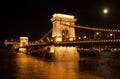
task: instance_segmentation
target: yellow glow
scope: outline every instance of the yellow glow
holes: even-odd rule
[[[26,48],[19,48],[19,52],[25,53],[27,51]]]
[[[110,36],[113,36],[112,32],[111,34],[110,32]]]
[[[59,47],[55,47],[55,55],[58,60],[76,60],[77,59],[78,60],[79,59],[79,55],[77,51],[77,48],[75,47],[71,47],[67,46],[69,47],[65,46],[57,46]]]
[[[61,42],[62,40],[62,38],[60,37],[56,37],[55,41],[57,42]]]
[[[86,36],[82,37],[85,39],[88,37]]]
[[[104,9],[103,11],[105,15],[106,14],[108,13],[108,9]]]
[[[54,46],[51,46],[50,49],[50,53],[54,53],[54,48],[55,50]]]
[[[61,36],[61,34],[57,34],[56,36]]]
[[[72,41],[75,39],[71,38],[68,40]]]
[[[20,37],[20,39],[28,39],[28,37]]]
[[[97,32],[96,31],[96,35],[99,35],[101,33]]]
[[[70,15],[57,13],[52,16],[54,17],[62,17],[67,18],[74,19],[74,16],[72,15]]]
[[[59,33],[56,34],[52,35],[52,37],[57,37],[55,36],[59,37],[62,35]]]
[[[81,37],[78,37],[78,39],[81,39]]]

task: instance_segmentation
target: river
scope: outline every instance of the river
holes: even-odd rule
[[[0,79],[120,79],[120,59],[116,58],[108,57],[99,57],[99,58],[95,56],[93,57],[80,57],[80,59],[76,61],[46,61],[40,58],[28,55],[21,53],[15,53],[7,50],[5,51],[0,51]]]

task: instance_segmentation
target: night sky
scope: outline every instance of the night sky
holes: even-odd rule
[[[51,19],[53,14],[56,13],[60,13],[74,15],[77,20],[76,23],[76,25],[81,25],[94,27],[109,28],[113,28],[120,29],[120,4],[119,0],[77,0],[79,1],[75,0],[2,0],[0,3],[0,41],[2,41],[6,39],[10,39],[11,37],[14,39],[19,39],[20,36],[28,36],[30,40],[38,40],[52,28],[52,22],[49,20]],[[105,15],[101,12],[104,8],[108,8],[109,12],[107,15]]]

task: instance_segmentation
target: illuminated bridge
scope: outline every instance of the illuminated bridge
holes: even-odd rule
[[[51,28],[48,32],[48,33],[45,34],[40,40],[36,40],[36,41],[27,43],[23,42],[21,42],[22,45],[22,43],[24,44],[19,47],[23,47],[21,46],[26,47],[35,46],[39,45],[37,46],[46,45],[53,45],[51,44],[58,45],[72,45],[76,46],[74,45],[87,44],[99,44],[108,45],[113,44],[111,45],[116,44],[114,45],[119,44],[120,40],[120,30],[116,29],[113,29],[99,28],[90,27],[75,25],[75,22],[76,20],[73,15],[60,14],[58,13],[59,14],[54,14],[52,19],[51,17],[51,20],[53,24],[52,30]],[[28,42],[28,38],[27,41]]]
[[[56,14],[55,13],[51,19],[53,26],[40,40],[38,40],[30,42],[29,41],[28,37],[20,37],[20,41],[19,45],[17,44],[18,47],[14,47],[17,48],[30,48],[35,47],[35,48],[43,46],[60,46],[58,47],[63,46],[74,46],[82,48],[88,48],[97,47],[101,47],[102,45],[102,49],[103,48],[107,46],[111,46],[119,48],[120,42],[120,30],[118,29],[113,29],[99,28],[84,26],[76,25],[75,23],[77,19],[72,15],[69,15],[57,13]],[[10,42],[6,42],[5,44],[6,44]],[[14,44],[13,42],[12,44]]]

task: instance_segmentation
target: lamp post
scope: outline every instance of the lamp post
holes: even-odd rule
[[[87,35],[83,36],[83,40],[87,40],[89,38],[86,36]]]
[[[108,34],[108,39],[114,39],[115,38],[115,34],[111,33]]]
[[[94,35],[94,39],[100,39],[101,37],[101,33],[100,32],[96,32]]]
[[[76,41],[80,41],[81,39],[81,37],[80,36],[76,36]]]

